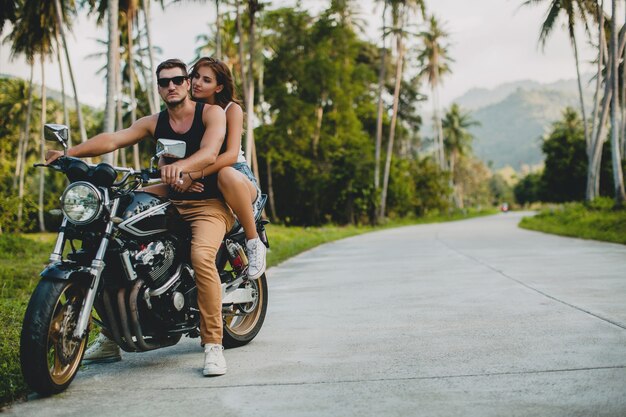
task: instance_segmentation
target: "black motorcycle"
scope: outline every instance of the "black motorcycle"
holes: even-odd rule
[[[190,229],[171,202],[139,189],[145,185],[157,181],[160,175],[153,162],[162,155],[181,158],[185,153],[185,142],[159,138],[157,142],[157,153],[149,168],[140,171],[103,164],[91,165],[79,159],[64,156],[46,166],[66,174],[69,183],[61,198],[63,218],[49,264],[41,273],[41,279],[29,301],[22,327],[20,353],[21,367],[26,382],[35,391],[43,395],[59,393],[68,387],[78,371],[87,343],[91,321],[97,322],[125,352],[147,351],[176,344],[183,335],[199,337],[199,315],[195,277],[190,260]],[[255,280],[248,280],[244,231],[237,223],[225,237],[215,259],[222,283],[222,305],[224,329],[223,344],[227,348],[245,345],[257,335],[265,319],[268,297],[265,274]],[[49,124],[45,126],[46,139],[60,142],[66,150],[68,128],[62,125]],[[266,221],[259,218],[266,199],[264,194],[256,218],[257,229],[262,242],[269,247],[265,229]]]

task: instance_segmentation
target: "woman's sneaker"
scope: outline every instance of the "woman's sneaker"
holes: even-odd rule
[[[265,272],[266,266],[266,247],[258,236],[257,238],[246,241],[247,254],[249,263],[248,270],[248,278],[252,280],[256,280]]]
[[[116,343],[101,333],[100,333],[94,343],[86,351],[82,361],[83,364],[104,363],[115,362],[121,360],[120,348]]]

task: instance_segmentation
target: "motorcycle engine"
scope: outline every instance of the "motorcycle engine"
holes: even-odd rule
[[[133,255],[136,270],[139,276],[146,278],[147,276],[154,284],[158,285],[170,276],[170,269],[174,261],[175,255],[175,248],[173,242],[167,240],[151,242]]]

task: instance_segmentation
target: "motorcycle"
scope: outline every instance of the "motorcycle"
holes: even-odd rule
[[[20,359],[22,372],[26,382],[33,390],[43,395],[56,394],[66,389],[75,377],[87,345],[91,321],[98,323],[125,352],[142,352],[174,345],[184,336],[199,337],[199,314],[194,270],[190,260],[190,229],[172,203],[139,188],[158,181],[160,175],[154,164],[161,155],[181,159],[185,153],[185,142],[165,139],[158,139],[157,152],[148,169],[138,170],[112,166],[105,163],[95,165],[64,155],[49,165],[37,164],[64,173],[70,182],[61,196],[63,218],[54,249],[28,304],[21,332]],[[253,340],[262,327],[267,310],[268,292],[265,274],[255,280],[248,280],[244,231],[237,222],[224,238],[216,257],[216,265],[222,282],[223,346],[227,348],[242,346]],[[45,127],[45,139],[59,142],[67,150],[68,127],[48,123]],[[265,227],[268,222],[259,218],[268,196],[262,195],[254,218],[261,241],[269,248]]]

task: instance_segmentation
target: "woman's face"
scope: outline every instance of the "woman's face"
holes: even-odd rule
[[[217,84],[216,75],[214,71],[209,66],[203,66],[198,68],[191,81],[192,95],[193,99],[201,100],[210,103],[214,103],[215,98],[215,94],[222,90],[223,86]]]

